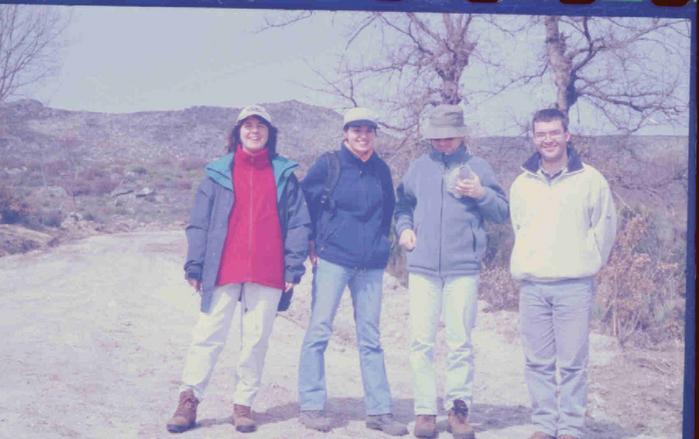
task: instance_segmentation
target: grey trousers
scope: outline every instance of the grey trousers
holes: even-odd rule
[[[552,282],[521,282],[519,306],[520,316],[520,329],[525,357],[525,376],[532,403],[532,422],[540,431],[553,436],[568,434],[579,438],[583,436],[587,394],[587,369],[589,353],[589,328],[594,299],[594,282],[591,278],[571,279]]]

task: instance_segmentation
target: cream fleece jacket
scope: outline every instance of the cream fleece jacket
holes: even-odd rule
[[[615,239],[617,224],[616,211],[608,184],[600,172],[591,166],[580,162],[576,153],[562,174],[550,181],[537,169],[533,167],[531,158],[524,166],[524,172],[515,179],[510,189],[510,214],[515,236],[515,242],[511,257],[511,274],[516,280],[551,281],[592,276],[596,274],[609,257]]]

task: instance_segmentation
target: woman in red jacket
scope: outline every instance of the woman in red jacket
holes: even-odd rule
[[[188,248],[185,277],[201,296],[201,313],[192,335],[192,340],[183,371],[178,409],[166,425],[169,432],[181,432],[194,427],[196,420],[196,411],[228,333],[236,306],[242,306],[241,346],[236,371],[233,418],[238,432],[256,431],[251,407],[259,387],[268,341],[283,292],[288,294],[304,273],[310,220],[302,190],[293,172],[297,164],[276,154],[276,130],[267,111],[257,104],[243,109],[238,116],[230,138],[227,155],[207,165],[206,175],[198,189],[187,230]]]

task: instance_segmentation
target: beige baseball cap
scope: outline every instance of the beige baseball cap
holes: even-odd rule
[[[378,118],[374,112],[364,107],[357,107],[349,109],[345,112],[343,122],[343,128],[346,128],[350,126],[368,126],[372,128],[377,128],[378,124],[377,123]]]
[[[244,107],[240,112],[236,120],[236,124],[250,116],[257,116],[263,119],[270,124],[273,122],[270,115],[265,108],[260,105],[255,104]]]

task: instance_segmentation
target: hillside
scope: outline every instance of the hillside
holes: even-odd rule
[[[179,111],[145,112],[126,114],[106,114],[53,109],[34,101],[24,100],[0,106],[0,256],[58,244],[94,234],[175,227],[182,228],[187,220],[191,201],[206,162],[224,153],[226,138],[239,108],[194,107]],[[620,216],[620,235],[633,244],[624,249],[616,245],[614,261],[600,274],[599,316],[602,326],[622,340],[643,332],[645,344],[682,337],[685,286],[687,183],[687,137],[662,136],[609,136],[589,137],[575,136],[573,142],[586,161],[601,170],[610,182]],[[279,151],[300,163],[300,178],[322,151],[337,148],[341,139],[342,116],[331,110],[294,101],[265,104],[280,132]],[[482,293],[494,309],[516,309],[517,289],[508,275],[508,261],[513,237],[509,224],[487,227],[489,240],[484,266]],[[520,164],[532,153],[528,139],[520,137],[490,137],[469,139],[469,149],[490,161],[506,192],[520,168]],[[396,183],[404,172],[411,158],[430,148],[425,142],[399,147],[396,139],[382,131],[378,138],[378,150],[392,168]],[[394,252],[389,270],[402,281],[406,280],[401,252]],[[632,325],[621,332],[613,326],[622,314]]]
[[[0,107],[0,179],[10,192],[31,202],[68,213],[74,212],[103,224],[130,220],[169,223],[186,219],[192,188],[201,177],[203,164],[224,152],[226,138],[239,108],[193,107],[179,111],[147,112],[112,114],[69,111],[49,108],[36,101],[22,100]],[[575,143],[589,162],[602,170],[623,202],[633,204],[642,202],[652,208],[674,213],[673,221],[681,223],[686,206],[687,176],[687,139],[680,137],[606,137],[576,138]],[[321,152],[337,147],[341,138],[341,116],[331,110],[294,101],[266,104],[280,132],[279,151],[300,163],[300,176]],[[527,139],[507,137],[474,138],[470,143],[471,149],[491,162],[506,189],[531,150]],[[411,158],[428,147],[421,145],[394,152],[395,139],[382,132],[378,142],[382,154],[392,166],[397,181]],[[58,213],[43,213],[53,219],[39,218],[39,222],[56,222]],[[124,196],[140,192],[144,195],[137,202]]]

